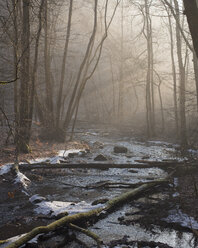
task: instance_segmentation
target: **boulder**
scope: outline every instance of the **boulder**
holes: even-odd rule
[[[128,149],[126,147],[122,146],[115,146],[114,149],[114,153],[127,153]]]

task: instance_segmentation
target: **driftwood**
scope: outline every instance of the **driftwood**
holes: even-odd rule
[[[111,212],[116,208],[131,200],[135,197],[155,186],[167,182],[167,181],[169,177],[167,177],[167,178],[154,181],[151,183],[146,183],[141,186],[137,188],[122,194],[120,196],[116,197],[111,200],[108,201],[104,207],[100,207],[96,209],[84,213],[80,213],[69,216],[66,216],[58,220],[57,220],[46,226],[41,226],[37,227],[14,242],[8,245],[7,248],[16,248],[21,246],[25,244],[32,239],[38,235],[38,234],[47,233],[51,231],[55,231],[57,228],[71,224],[74,224],[78,222],[90,220],[95,218],[99,219],[101,213],[103,213],[107,214]]]

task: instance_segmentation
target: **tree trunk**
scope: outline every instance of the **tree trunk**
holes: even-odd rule
[[[193,64],[194,68],[195,80],[196,89],[196,93],[197,97],[196,95],[197,99],[197,112],[198,110],[198,61],[195,51],[193,54]]]
[[[189,27],[193,41],[193,43],[196,55],[198,59],[198,34],[197,30],[198,10],[198,4],[196,0],[183,0],[185,9],[185,14],[186,14]]]
[[[62,63],[61,77],[60,81],[60,85],[57,98],[57,109],[56,122],[56,126],[59,127],[60,117],[61,108],[62,100],[63,91],[63,87],[65,76],[65,71],[68,49],[69,41],[70,37],[71,25],[72,16],[73,0],[70,0],[69,12],[68,17],[67,31],[65,45],[64,49],[64,53]]]
[[[172,23],[170,14],[166,6],[167,5],[165,5],[168,16],[169,25],[170,39],[171,56],[172,66],[173,85],[173,93],[174,107],[175,125],[175,130],[178,138],[179,132],[178,115],[177,97],[177,85],[176,70],[175,66],[174,49],[173,32],[172,27]]]
[[[154,107],[154,93],[153,74],[153,51],[152,32],[152,24],[149,9],[149,5],[147,0],[145,0],[145,14],[146,30],[145,37],[147,41],[147,67],[146,86],[146,110],[147,130],[147,134],[149,138],[154,136],[155,134],[155,126]]]
[[[20,113],[19,126],[18,145],[17,143],[18,151],[21,152],[27,153],[30,151],[29,147],[30,135],[29,122],[31,121],[29,118],[29,97],[30,91],[29,93],[30,87],[30,70],[29,66],[30,54],[30,49],[29,45],[30,33],[29,12],[29,9],[30,1],[28,0],[23,0],[23,13],[22,30],[21,45],[22,49],[21,66],[21,79],[20,100]]]
[[[44,28],[45,32],[44,39],[44,57],[45,75],[46,93],[46,107],[47,111],[46,116],[46,127],[51,128],[55,127],[54,126],[53,106],[53,96],[52,92],[51,73],[51,62],[50,53],[49,30],[50,30],[49,25],[48,4],[48,0],[45,0],[45,23]]]
[[[177,17],[176,26],[176,32],[177,48],[178,62],[179,66],[180,80],[180,85],[179,89],[180,95],[180,103],[179,101],[180,107],[180,141],[182,146],[185,147],[187,144],[186,128],[185,103],[185,69],[183,64],[182,53],[182,45],[180,31],[178,25],[179,22],[180,24],[180,19],[179,14],[180,16],[179,9],[178,1],[174,0],[175,7],[176,11],[176,19]]]
[[[118,119],[119,123],[123,122],[123,120],[124,112],[123,114],[124,108],[124,89],[123,72],[123,61],[124,63],[123,56],[123,47],[124,25],[124,0],[122,0],[121,13],[121,35],[120,52],[120,62],[119,83],[119,95],[118,112]]]

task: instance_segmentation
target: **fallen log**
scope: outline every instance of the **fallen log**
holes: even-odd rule
[[[53,222],[46,226],[40,226],[35,228],[31,231],[12,243],[7,246],[6,248],[17,248],[25,244],[39,234],[42,234],[54,231],[58,228],[71,224],[74,224],[78,222],[91,220],[91,219],[95,218],[99,219],[101,213],[105,213],[105,215],[106,215],[111,212],[116,208],[131,200],[135,197],[148,190],[152,187],[162,184],[168,181],[169,177],[169,175],[167,178],[163,179],[159,179],[150,183],[146,183],[137,188],[123,194],[108,201],[104,207],[100,207],[96,209],[84,213],[80,213],[69,216],[66,216],[60,219]]]
[[[103,170],[113,168],[122,168],[120,169],[129,168],[144,168],[159,167],[172,166],[181,165],[186,165],[186,163],[184,162],[174,162],[154,161],[148,161],[144,162],[141,160],[136,160],[137,163],[130,164],[128,163],[119,164],[107,163],[62,163],[52,164],[45,162],[29,164],[19,164],[19,168],[20,170],[27,171],[37,169],[65,169],[70,168],[75,169],[73,168],[90,169],[96,169]]]
[[[125,164],[101,163],[61,163],[53,164],[47,163],[41,162],[43,163],[25,164],[19,164],[19,169],[25,171],[36,169],[63,169],[72,168],[95,169],[100,169],[102,170],[112,168],[146,168],[150,167],[150,165],[145,163],[146,164],[137,164],[139,163],[131,164]]]

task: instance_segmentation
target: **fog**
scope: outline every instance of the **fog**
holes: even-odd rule
[[[168,136],[178,138],[183,121],[181,116],[183,111],[186,119],[185,132],[191,137],[197,122],[197,102],[195,76],[195,65],[192,52],[188,45],[192,43],[181,1],[178,7],[173,3],[172,8],[163,1],[158,2],[143,0],[131,1],[127,0],[115,1],[72,1],[60,0],[58,1],[48,1],[41,12],[41,32],[38,37],[39,24],[39,4],[36,0],[32,2],[30,12],[30,33],[29,40],[30,56],[29,61],[32,72],[35,61],[35,49],[38,48],[38,57],[36,61],[35,90],[33,118],[35,122],[40,122],[45,130],[63,130],[67,132],[68,128],[82,122],[113,125],[122,129],[129,128],[135,133],[150,136]],[[20,39],[23,30],[20,26],[20,9],[16,10],[16,20],[8,16],[12,14],[12,3],[1,1],[1,60],[1,78],[7,80],[11,79],[17,66],[19,78],[15,91],[15,100],[20,91],[20,78],[21,68],[20,61],[23,56],[23,50]],[[1,90],[2,100],[2,106],[14,115],[13,104],[14,98],[13,85],[7,85]],[[15,36],[17,30],[19,42],[14,42]],[[181,68],[183,68],[184,79],[181,78]],[[17,51],[17,59],[13,54]],[[36,37],[40,38],[37,45]],[[185,81],[182,87],[181,79]],[[19,24],[16,27],[14,21]],[[10,100],[5,104],[6,99]]]

